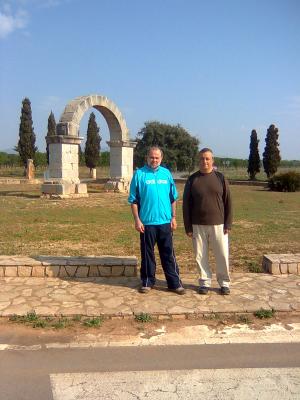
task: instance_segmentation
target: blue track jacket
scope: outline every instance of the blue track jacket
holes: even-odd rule
[[[155,171],[146,165],[135,172],[131,182],[128,200],[130,204],[137,204],[139,209],[139,217],[144,225],[157,225],[171,223],[172,215],[171,203],[177,200],[178,195],[173,178],[169,170],[161,166],[158,167]]]

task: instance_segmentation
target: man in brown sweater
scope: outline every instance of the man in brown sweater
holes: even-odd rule
[[[199,294],[207,294],[211,285],[212,273],[209,264],[209,245],[211,245],[216,261],[216,270],[217,280],[221,288],[221,294],[226,295],[230,294],[229,258],[228,234],[231,228],[232,218],[232,211],[229,187],[228,183],[220,172],[214,170],[213,165],[213,152],[208,148],[204,148],[199,153],[200,170],[190,176],[187,181],[185,186],[183,198],[183,215],[186,234],[193,239],[193,245],[200,276],[199,283],[200,283]]]

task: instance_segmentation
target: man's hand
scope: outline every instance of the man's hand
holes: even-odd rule
[[[143,233],[144,233],[144,225],[142,223],[140,219],[136,219],[135,222],[135,228],[138,232]]]
[[[193,232],[188,232],[186,233],[188,237],[192,238],[193,236]]]
[[[224,228],[224,235],[229,234],[230,230],[231,229]]]
[[[171,223],[171,227],[172,231],[177,229],[177,224],[176,217],[172,217]]]

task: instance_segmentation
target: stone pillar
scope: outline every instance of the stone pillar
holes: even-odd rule
[[[92,168],[90,171],[90,178],[95,179],[96,179],[97,173],[96,172],[96,168]]]
[[[35,169],[33,161],[33,159],[27,159],[26,174],[26,178],[30,180],[30,179],[34,179],[35,177]]]
[[[86,184],[80,184],[78,167],[79,161],[79,153],[78,148],[83,138],[76,136],[65,134],[59,134],[51,136],[47,136],[46,141],[49,146],[49,167],[47,172],[45,175],[45,180],[41,190],[44,195],[51,197],[67,198],[68,197],[88,197]],[[64,133],[68,133],[68,131],[62,131],[60,125],[66,126],[63,124],[58,124],[57,128],[57,132]]]
[[[133,150],[136,145],[136,142],[130,141],[113,140],[106,143],[110,146],[110,178],[105,187],[107,191],[108,190],[112,190],[122,192],[128,192],[131,179],[133,175]]]

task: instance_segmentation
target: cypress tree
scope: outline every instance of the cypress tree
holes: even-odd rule
[[[56,123],[54,115],[52,111],[51,112],[48,118],[48,125],[47,136],[52,136],[56,135]],[[47,159],[47,163],[49,166],[49,147],[48,143],[46,147]]]
[[[37,148],[35,145],[36,137],[34,133],[33,123],[32,118],[31,103],[28,98],[24,98],[22,102],[22,106],[21,113],[19,131],[19,139],[18,144],[14,149],[19,152],[20,158],[24,166],[26,172],[27,159],[35,159],[35,155]]]
[[[250,138],[250,152],[248,162],[248,169],[247,171],[251,180],[255,179],[256,174],[260,172],[260,159],[258,147],[259,141],[257,137],[257,133],[256,130],[252,130]]]
[[[266,139],[265,140],[266,144],[265,149],[263,155],[263,162],[264,170],[268,178],[272,177],[276,172],[280,163],[281,157],[280,157],[278,137],[279,137],[278,130],[273,123],[267,131]]]
[[[85,148],[85,163],[87,167],[91,169],[95,168],[98,164],[100,160],[100,144],[101,138],[99,134],[99,129],[96,122],[95,118],[95,114],[92,112],[89,117],[87,133],[87,138]]]

